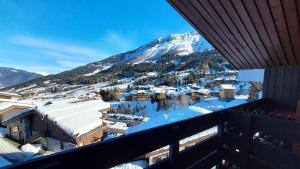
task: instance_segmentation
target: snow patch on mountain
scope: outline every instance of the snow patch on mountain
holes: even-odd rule
[[[100,72],[108,69],[112,67],[110,66],[103,66],[103,68],[94,70],[93,72],[83,75],[86,76],[91,76],[96,74]]]

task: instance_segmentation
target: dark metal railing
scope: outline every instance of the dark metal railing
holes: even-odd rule
[[[285,120],[259,115],[252,113],[241,111],[241,108],[251,107],[252,109],[265,103],[264,99],[229,109],[224,110],[161,126],[132,134],[124,135],[114,139],[62,152],[17,164],[7,168],[22,168],[26,169],[33,168],[41,168],[45,169],[52,168],[71,168],[106,169],[124,163],[132,161],[148,153],[165,146],[169,145],[169,157],[161,161],[150,166],[151,169],[184,168],[200,168],[202,169],[215,167],[219,168],[228,168],[234,165],[244,169],[253,168],[273,168],[294,169],[299,168],[299,157],[297,154],[266,144],[254,139],[254,133],[258,132],[290,140],[296,141],[300,141],[300,126],[299,122]],[[218,133],[199,143],[180,152],[179,149],[179,141],[183,139],[216,126],[218,126]]]
[[[201,158],[213,152],[209,159],[216,159],[216,153],[214,153],[218,147],[219,138],[216,136],[195,147],[179,153],[179,141],[183,139],[208,129],[216,126],[221,123],[221,111],[209,114],[208,114],[162,126],[131,134],[121,136],[113,139],[66,151],[47,156],[32,160],[26,161],[16,165],[7,168],[25,168],[23,169],[36,168],[84,168],[92,169],[94,168],[101,169],[101,168],[105,169],[124,163],[129,162],[152,151],[168,145],[170,146],[169,159],[163,162],[151,167],[159,168],[162,166],[168,166],[166,168],[192,165],[193,163],[203,159]],[[201,156],[196,157],[197,150],[201,149],[205,150]],[[194,158],[190,160],[189,157],[194,155]]]
[[[222,138],[223,138],[222,155],[229,163],[238,165],[241,168],[248,169],[253,168],[266,169],[264,168],[285,169],[296,169],[300,168],[300,154],[293,151],[293,147],[287,148],[281,145],[285,144],[291,146],[295,143],[300,144],[300,122],[282,119],[245,112],[234,110],[227,110],[226,116],[224,122],[228,130],[224,132]]]

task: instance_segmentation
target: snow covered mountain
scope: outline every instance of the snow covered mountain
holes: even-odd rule
[[[103,60],[89,64],[85,66],[74,69],[79,72],[85,73],[86,76],[90,76],[108,70],[112,67],[120,66],[121,64],[134,65],[142,63],[155,63],[167,55],[180,56],[185,56],[197,52],[204,52],[202,51],[213,49],[213,48],[199,33],[195,32],[187,32],[185,33],[171,34],[171,35],[161,38],[156,39],[146,44],[141,46],[134,50],[123,53],[117,54]]]
[[[0,67],[0,88],[6,87],[19,84],[36,78],[42,77],[42,75],[36,73],[28,72],[23,70],[11,68],[5,67]]]
[[[117,55],[107,59],[103,60],[104,63],[109,64],[123,63],[124,62],[129,61],[134,64],[137,64],[143,62],[156,62],[162,56],[166,54],[187,55],[196,52],[201,52],[208,49],[211,49],[212,47],[201,35],[196,32],[187,32],[189,33],[172,34],[166,37],[156,39],[151,42],[140,47],[132,51]]]
[[[34,85],[37,87],[45,86],[45,83],[53,83],[61,85],[88,84],[95,84],[95,83],[111,81],[129,77],[139,77],[148,72],[156,72],[159,74],[166,74],[171,71],[177,70],[179,71],[199,67],[201,64],[210,62],[216,66],[226,62],[220,54],[216,51],[213,48],[201,35],[196,32],[190,32],[186,33],[172,34],[171,35],[161,38],[156,39],[131,51],[114,55],[105,59],[85,65],[66,71],[60,73],[55,75],[51,75],[36,79],[13,87],[15,89],[22,88]]]
[[[205,39],[200,35],[196,32],[190,32],[192,33],[172,34],[164,38],[159,38],[145,45],[140,47],[132,52],[125,54],[123,61],[130,60],[132,60],[134,64],[147,61],[156,62],[161,56],[166,54],[169,53],[180,55],[187,55],[191,53],[204,51],[203,50],[211,48],[211,47]]]

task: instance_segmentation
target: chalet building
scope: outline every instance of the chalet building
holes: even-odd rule
[[[12,93],[4,92],[0,92],[0,99],[16,100],[20,100],[22,98],[21,95]]]
[[[214,86],[218,86],[224,83],[224,78],[220,77],[216,78],[215,77],[213,84]]]
[[[125,99],[128,101],[136,100],[139,101],[149,100],[150,98],[149,93],[145,90],[136,90],[138,91],[133,91],[125,95]]]
[[[31,142],[35,139],[32,137],[37,136],[36,139],[44,134],[33,130],[32,127],[32,121],[37,113],[36,112],[33,108],[27,108],[29,109],[24,109],[9,116],[6,116],[1,122],[7,127],[8,131],[9,131],[8,136],[14,140],[15,140],[21,143],[26,143]],[[38,122],[37,120],[36,124]]]
[[[126,93],[125,96],[124,96],[126,101],[132,101],[133,99],[133,94],[129,93]]]
[[[250,86],[240,86],[240,91],[237,92],[238,94],[242,92],[245,87],[248,87],[248,91],[247,89],[249,96],[248,101],[253,101],[257,99],[262,97],[263,84],[264,76],[264,71],[261,69],[254,69],[251,71],[247,70],[243,70],[239,71],[238,77],[240,81],[245,83],[246,82],[250,84]]]
[[[146,85],[144,86],[141,85],[137,86],[132,86],[131,89],[134,90],[150,90],[154,88],[154,86],[152,85]]]
[[[229,84],[230,84],[234,85],[238,83],[238,79],[237,81],[236,76],[231,76],[227,77],[224,77],[224,83]]]
[[[0,103],[0,126],[1,124],[2,119],[3,119],[9,116],[21,111],[25,109],[31,108],[35,107],[34,106],[30,104],[12,101],[8,101]]]
[[[215,81],[213,80],[206,80],[204,84],[204,85],[206,88],[210,88],[214,87]]]
[[[224,72],[223,76],[226,77],[230,77],[235,76],[235,78],[238,74],[238,71],[234,70],[227,70],[229,71],[224,71]]]
[[[220,92],[219,97],[220,100],[229,101],[233,100],[236,92],[236,90],[235,86],[228,84],[223,84],[221,85],[220,86],[220,90],[219,88]]]
[[[238,88],[238,90],[236,90],[236,94],[239,95],[245,95],[249,94],[249,90],[251,90],[248,88],[251,88],[251,85],[245,84],[240,84]]]
[[[105,128],[102,117],[102,111],[106,111],[110,108],[110,104],[97,100],[90,100],[90,101],[71,103],[63,101],[58,101],[50,104],[37,106],[35,109],[26,109],[9,116],[2,120],[3,124],[8,127],[10,137],[22,143],[30,143],[39,139],[43,138],[46,147],[53,139],[60,141],[63,146],[66,143],[70,143],[77,146],[87,145],[101,140],[103,136],[103,131]]]
[[[132,99],[135,100],[140,101],[149,100],[150,98],[150,97],[147,91],[143,90],[140,90],[136,91],[134,94],[133,92]]]
[[[209,89],[199,89],[197,90],[193,90],[190,92],[186,94],[190,96],[192,96],[190,97],[194,100],[203,100],[203,99],[208,97],[210,93]]]

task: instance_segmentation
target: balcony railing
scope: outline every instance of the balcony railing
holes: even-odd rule
[[[250,112],[254,109],[268,104],[266,100],[260,100],[232,108],[181,121],[135,133],[121,136],[117,138],[82,147],[72,150],[66,151],[32,160],[16,165],[8,167],[11,168],[22,168],[26,169],[33,168],[41,168],[45,169],[52,168],[72,168],[105,169],[138,159],[142,157],[146,154],[165,146],[169,145],[169,157],[148,167],[152,169],[187,168],[200,168],[202,169],[215,167],[220,168],[229,168],[235,165],[244,169],[252,168],[255,169],[272,168],[293,169],[300,168],[300,161],[299,154],[294,153],[292,149],[287,149],[267,141],[263,136],[267,136],[272,139],[276,138],[280,142],[288,142],[292,144],[300,141],[300,123],[295,121],[285,120],[262,115]],[[218,130],[217,134],[197,144],[182,151],[179,151],[179,141],[183,139],[216,126],[218,126]]]

